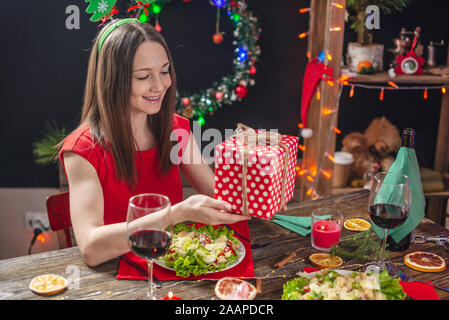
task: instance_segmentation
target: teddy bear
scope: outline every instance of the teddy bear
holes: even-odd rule
[[[372,174],[380,170],[384,171],[388,171],[394,161],[394,156],[399,149],[402,143],[398,128],[390,122],[387,118],[383,116],[372,120],[370,124],[363,133],[355,132],[346,135],[342,142],[342,151],[352,153],[354,158],[354,163],[352,168],[351,177],[357,179],[365,179],[367,174]]]
[[[368,128],[365,130],[364,135],[367,139],[368,145],[373,146],[376,151],[380,157],[385,157],[389,155],[398,151],[401,146],[402,142],[398,129],[388,120],[384,116],[379,118],[373,119]]]
[[[354,161],[351,171],[351,178],[363,178],[364,174],[369,170],[371,163],[375,161],[375,160],[370,153],[366,138],[363,133],[357,132],[353,132],[347,135],[346,135],[342,142],[342,151],[350,153],[353,155]]]

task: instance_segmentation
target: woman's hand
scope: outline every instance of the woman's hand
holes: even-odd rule
[[[251,217],[238,214],[229,213],[231,210],[231,205],[224,201],[215,199],[204,195],[199,194],[197,195],[193,195],[182,202],[177,204],[172,207],[174,222],[175,224],[187,220],[194,222],[198,222],[212,225],[225,224],[232,224],[237,222],[251,219]]]

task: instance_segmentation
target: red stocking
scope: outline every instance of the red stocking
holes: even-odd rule
[[[311,60],[308,64],[306,68],[304,77],[303,82],[302,99],[301,108],[301,119],[303,123],[304,128],[307,128],[307,115],[310,105],[311,100],[321,80],[332,81],[334,80],[332,75],[334,70],[328,66],[326,67],[323,63],[319,62],[317,58]]]

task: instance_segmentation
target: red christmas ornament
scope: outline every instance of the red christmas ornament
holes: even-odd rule
[[[231,0],[230,3],[230,7],[233,8],[237,8],[238,7],[238,3],[234,0]]]
[[[255,75],[257,73],[257,69],[253,66],[252,65],[249,71],[251,75]]]
[[[212,38],[212,40],[215,44],[219,44],[223,41],[223,37],[221,33],[215,33]]]
[[[236,87],[235,91],[237,95],[239,98],[243,98],[247,96],[248,92],[248,90],[246,86],[244,86],[240,85]]]
[[[190,103],[190,99],[186,97],[184,98],[182,98],[182,103],[183,101],[184,106],[188,106]]]
[[[156,30],[160,33],[162,30],[161,26],[158,24],[156,24],[155,27]]]
[[[216,92],[215,96],[217,100],[220,100],[223,96],[223,92]]]

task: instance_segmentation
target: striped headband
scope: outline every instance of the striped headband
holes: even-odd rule
[[[104,42],[106,39],[114,30],[123,25],[132,22],[141,22],[137,19],[133,18],[125,18],[127,19],[122,19],[113,24],[109,26],[101,36],[98,43],[98,55],[99,55]]]

